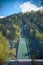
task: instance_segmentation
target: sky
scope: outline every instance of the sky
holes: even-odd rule
[[[5,16],[8,16],[16,13],[16,14],[22,12],[24,13],[28,11],[28,12],[31,12],[33,9],[34,11],[38,11],[38,10],[43,9],[43,6],[41,6],[40,2],[41,2],[41,0],[0,0],[0,18],[6,17]],[[43,0],[42,1],[43,1]]]

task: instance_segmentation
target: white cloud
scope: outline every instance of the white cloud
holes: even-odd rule
[[[4,18],[6,16],[0,16],[0,18]]]
[[[43,6],[41,6],[40,8],[41,12],[43,10]]]
[[[37,11],[43,8],[39,7],[37,7],[37,6],[28,1],[29,2],[26,2],[20,5],[21,11],[22,12],[24,13],[28,11],[29,12],[33,11],[31,10]]]

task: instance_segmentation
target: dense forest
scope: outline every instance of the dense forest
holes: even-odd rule
[[[2,19],[0,19],[0,36],[2,33],[2,37],[3,35],[6,39],[6,40],[10,41],[8,40],[12,40],[14,43],[14,49],[13,47],[10,51],[10,57],[11,55],[13,59],[14,57],[14,53],[13,53],[15,49],[15,51],[18,49],[16,49],[18,45],[20,33],[20,29],[22,26],[23,24],[23,35],[28,41],[28,43],[26,44],[30,45],[30,49],[31,53],[30,53],[32,58],[42,58],[43,60],[43,11],[37,11],[39,12],[30,11],[32,12],[27,12],[23,14],[23,13],[14,14],[6,17]],[[36,49],[32,47],[32,43],[33,45],[37,45],[35,44],[39,45],[39,50],[34,50]],[[1,40],[0,42],[1,44]],[[5,41],[5,40],[4,39],[4,41]],[[27,45],[27,47],[28,47],[28,46]],[[34,47],[35,47],[36,46],[34,46]],[[15,52],[15,54],[16,54],[16,53]]]

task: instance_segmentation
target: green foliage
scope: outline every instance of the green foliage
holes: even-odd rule
[[[40,39],[40,33],[37,29],[36,32],[36,39]]]
[[[36,39],[43,40],[43,33],[40,33],[37,29],[36,31]]]
[[[0,61],[3,61],[1,62],[6,61],[7,61],[9,57],[9,53],[11,51],[9,50],[10,48],[8,40],[3,36],[1,32],[0,33]]]
[[[41,40],[42,42],[43,40],[43,11],[36,11],[38,12],[30,11],[32,12],[27,12],[23,14],[21,13],[12,15],[2,19],[0,19],[0,31],[2,32],[3,36],[5,36],[9,41],[9,39],[13,40],[15,45],[17,46],[18,42],[17,44],[20,34],[20,28],[23,22],[25,24],[23,25],[24,27],[23,32],[25,33],[23,34],[29,41],[30,39],[30,44],[31,44],[33,40],[37,40],[35,42],[39,44]],[[43,44],[39,46],[41,47],[39,48],[42,48],[41,50],[43,50],[43,46]],[[25,25],[26,26],[24,26],[24,25]],[[40,51],[40,53],[41,53],[41,52]],[[41,57],[41,56],[40,55],[40,57]]]

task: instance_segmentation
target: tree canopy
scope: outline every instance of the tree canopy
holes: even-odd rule
[[[8,40],[3,36],[1,32],[0,33],[0,60],[1,62],[6,61],[8,60],[9,56],[10,48]]]

